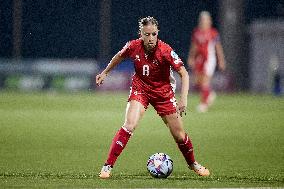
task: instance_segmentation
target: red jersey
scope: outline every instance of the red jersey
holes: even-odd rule
[[[191,39],[194,44],[195,42],[197,52],[196,55],[195,59],[198,63],[199,62],[205,63],[210,57],[211,56],[215,56],[215,46],[218,40],[219,41],[220,40],[218,32],[215,28],[211,28],[205,31],[202,30],[198,28],[195,28],[193,31],[192,37]]]
[[[136,86],[143,89],[148,92],[161,93],[165,93],[172,89],[171,82],[170,84],[171,68],[172,68],[177,72],[183,64],[182,60],[178,56],[169,45],[160,40],[157,41],[157,45],[152,53],[146,55],[142,39],[137,39],[131,41],[126,44],[120,52],[120,56],[132,59],[134,63],[135,73],[132,78],[132,87]]]

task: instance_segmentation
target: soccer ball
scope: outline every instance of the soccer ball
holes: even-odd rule
[[[173,170],[173,162],[172,160],[167,154],[163,153],[156,153],[149,157],[149,158],[147,162],[147,170],[149,171],[150,175],[154,177],[155,178],[166,178],[170,175]]]

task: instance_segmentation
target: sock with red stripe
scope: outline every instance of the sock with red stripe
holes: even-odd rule
[[[201,103],[206,104],[208,103],[208,97],[210,93],[211,90],[209,86],[202,86],[201,89]]]
[[[190,139],[186,133],[185,138],[181,143],[177,143],[177,144],[185,159],[188,165],[192,165],[195,161],[193,149],[193,146]]]
[[[110,147],[108,156],[107,160],[105,164],[113,166],[115,163],[118,157],[121,153],[125,147],[128,141],[132,134],[132,133],[128,131],[123,127],[121,127],[118,131],[114,137],[112,141],[112,143]]]

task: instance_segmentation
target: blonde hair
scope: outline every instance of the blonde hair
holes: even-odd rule
[[[211,20],[212,18],[210,12],[206,11],[201,11],[199,15],[199,20],[204,16],[206,16],[210,18]]]
[[[158,29],[158,22],[154,17],[148,16],[140,19],[139,20],[138,22],[139,28],[138,34],[140,34],[142,30],[143,27],[150,24],[156,25]]]

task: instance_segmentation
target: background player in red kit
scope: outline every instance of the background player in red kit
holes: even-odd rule
[[[170,46],[158,39],[158,21],[152,17],[147,17],[139,20],[139,32],[140,38],[129,42],[125,45],[123,49],[116,54],[102,73],[96,76],[96,81],[97,85],[102,84],[108,73],[125,58],[129,58],[133,60],[135,69],[135,73],[132,78],[132,84],[126,110],[125,121],[123,125],[117,132],[112,141],[107,159],[99,175],[100,178],[109,178],[112,169],[118,157],[121,153],[138,124],[149,104],[152,105],[168,127],[179,148],[188,164],[189,168],[193,170],[198,174],[202,176],[207,176],[210,174],[208,169],[197,163],[194,158],[192,143],[190,139],[183,129],[183,125],[181,117],[186,110],[189,85],[189,76],[181,60]],[[171,76],[172,69],[179,73],[182,83],[180,101],[176,102],[175,96],[171,82],[173,80]]]
[[[190,47],[188,60],[187,62],[194,72],[195,76],[195,86],[200,92],[201,98],[200,103],[196,109],[200,112],[207,112],[208,108],[213,102],[217,94],[212,90],[210,85],[214,71],[215,71],[216,61],[220,70],[223,71],[225,70],[225,62],[224,55],[219,35],[216,29],[212,27],[212,20],[209,12],[203,10],[200,14],[198,27],[194,29],[192,36],[191,49]]]

